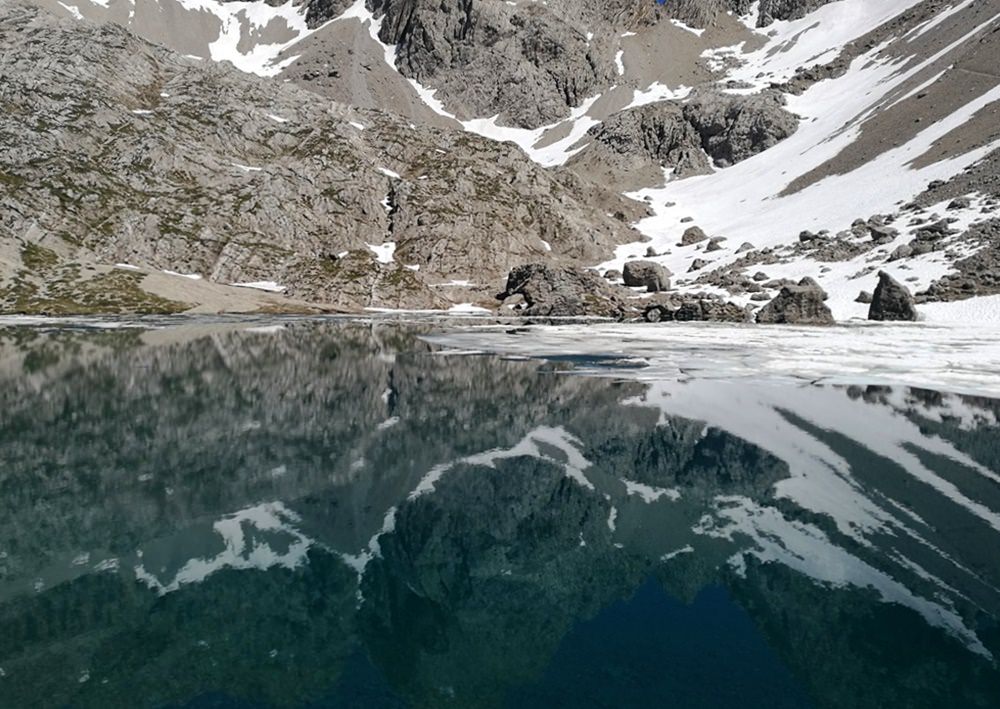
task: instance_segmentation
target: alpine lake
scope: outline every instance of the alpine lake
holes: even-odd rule
[[[375,319],[25,322],[0,327],[0,708],[428,707],[955,708],[1000,706],[1000,401],[991,397],[903,387],[712,378],[635,378],[619,357],[516,357],[442,347],[429,337],[441,324]]]

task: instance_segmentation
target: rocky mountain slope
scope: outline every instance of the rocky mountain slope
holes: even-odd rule
[[[7,309],[35,303],[58,310],[66,292],[89,279],[71,264],[82,259],[195,274],[219,283],[277,283],[297,299],[349,307],[448,307],[447,294],[434,289],[453,282],[492,283],[521,261],[552,256],[587,263],[632,238],[624,215],[637,213],[624,199],[568,173],[541,169],[513,147],[454,130],[421,127],[384,113],[332,105],[290,85],[248,78],[230,67],[195,62],[148,43],[114,25],[76,24],[26,7],[8,6],[0,24],[5,104],[0,130],[5,146],[0,167],[6,197],[2,220],[18,275],[3,293]],[[125,265],[104,279],[130,276]]]
[[[1000,295],[993,277],[997,204],[1000,0],[783,0],[502,2],[498,0],[315,0],[280,4],[185,0],[32,0],[46,12],[6,0],[0,8],[5,111],[0,253],[3,309],[28,311],[232,309],[405,307],[444,308],[471,302],[492,309],[510,268],[533,262],[594,267],[614,281],[627,262],[645,258],[675,274],[671,287],[680,294],[707,293],[754,308],[806,275],[824,287],[836,318],[864,316],[863,296],[878,270],[885,270],[925,301]],[[711,239],[684,242],[682,235],[695,224]],[[229,289],[238,282],[285,293]]]

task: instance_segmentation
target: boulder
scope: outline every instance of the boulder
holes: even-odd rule
[[[611,281],[617,281],[622,280],[623,276],[622,272],[614,269],[610,269],[604,273],[604,279]]]
[[[704,241],[708,238],[704,231],[699,226],[692,226],[685,230],[681,238],[680,245],[687,246]]]
[[[722,244],[726,239],[723,237],[712,237],[709,242],[706,246],[705,251],[708,252],[712,252],[721,250],[724,248]]]
[[[867,229],[873,241],[880,244],[890,242],[899,236],[899,230],[893,227],[882,224],[868,223]]]
[[[871,304],[873,299],[872,294],[866,291],[861,291],[855,300],[855,302],[865,304]]]
[[[827,300],[829,296],[826,292],[814,278],[808,276],[803,278],[796,284],[800,287],[810,288],[818,290],[822,295],[823,301]]]
[[[873,294],[868,319],[875,321],[916,321],[918,317],[914,297],[906,287],[884,271],[879,271],[879,282]]]
[[[649,261],[633,261],[625,264],[622,276],[625,285],[629,287],[645,287],[650,293],[665,291],[670,289],[670,280],[671,272],[663,266]]]
[[[576,317],[591,316],[621,319],[633,314],[635,310],[627,302],[628,291],[609,284],[594,271],[578,267],[543,264],[528,264],[513,268],[508,277],[505,291],[497,296],[500,301],[515,295],[522,295],[527,307],[520,312],[525,316],[548,317]]]
[[[835,323],[832,313],[824,302],[826,294],[821,288],[810,285],[785,285],[777,296],[760,310],[757,316],[757,322],[761,324],[788,324],[831,325]]]
[[[890,262],[912,257],[914,249],[910,244],[904,244],[899,246],[892,252],[888,258]]]

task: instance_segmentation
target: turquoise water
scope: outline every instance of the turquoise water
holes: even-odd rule
[[[610,359],[607,377],[573,375],[574,357],[552,362],[440,353],[420,339],[428,324],[287,322],[279,328],[204,323],[171,329],[0,327],[0,707],[1000,707],[1000,401],[925,390],[777,385],[739,381],[635,382]]]

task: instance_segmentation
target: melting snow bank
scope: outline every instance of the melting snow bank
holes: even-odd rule
[[[977,395],[1000,396],[1000,322],[982,325],[872,324],[860,322],[831,327],[741,326],[704,324],[672,325],[606,324],[523,327],[517,335],[491,329],[427,336],[436,345],[463,350],[489,351],[507,355],[537,357],[576,355],[585,361],[576,369],[584,373],[619,377],[628,376],[644,381],[688,381],[702,379],[747,379],[809,383],[916,386]],[[613,368],[607,366],[608,356],[616,363]]]

